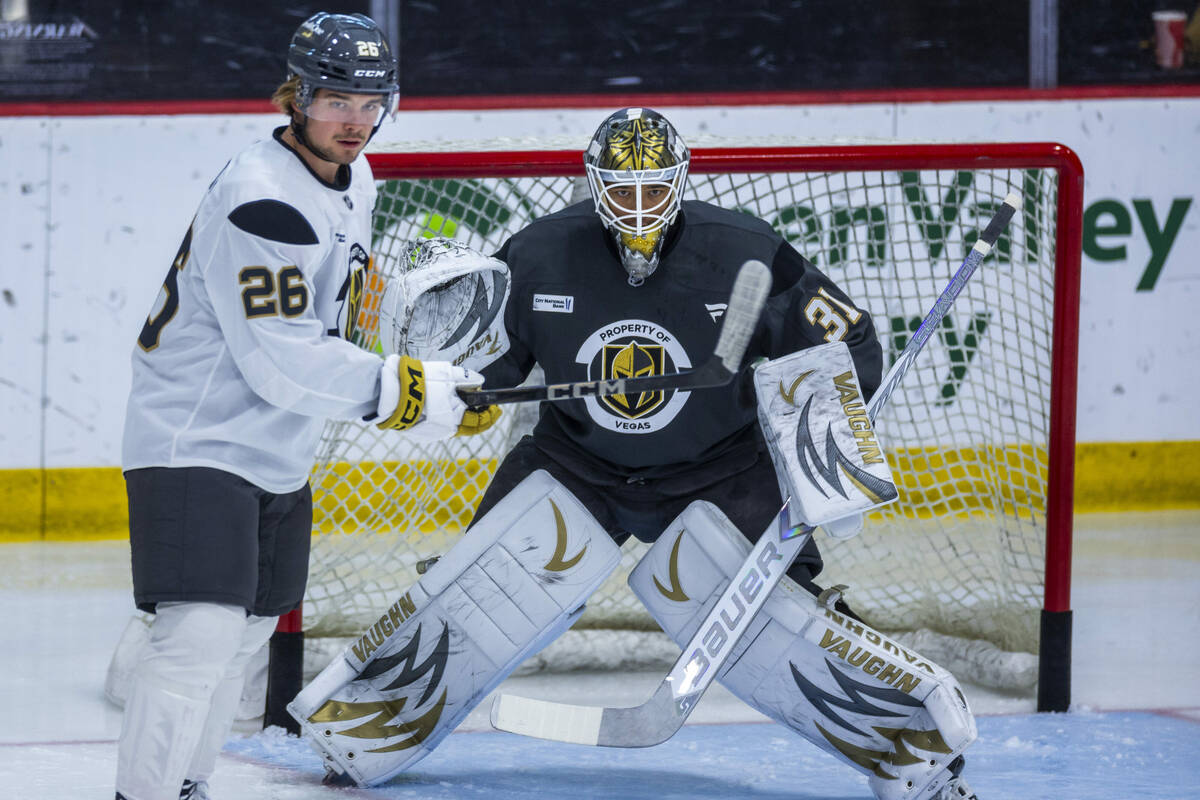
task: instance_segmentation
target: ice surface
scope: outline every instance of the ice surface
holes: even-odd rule
[[[1033,699],[966,687],[979,719],[980,739],[969,751],[967,775],[982,800],[1050,798],[1054,800],[1181,800],[1200,796],[1200,512],[1082,515],[1077,520],[1073,600],[1075,629],[1072,713],[1035,715]],[[871,797],[863,778],[714,686],[682,731],[666,744],[643,750],[617,750],[548,743],[490,731],[481,709],[411,772],[379,789],[323,787],[320,761],[304,742],[274,730],[233,738],[222,755],[212,788],[215,800],[312,800],[336,798],[569,798],[579,800],[594,798],[792,798],[838,800]],[[0,731],[0,795],[43,800],[110,799],[121,713],[103,700],[102,687],[109,658],[133,608],[129,590],[127,545],[121,544],[0,544],[0,706],[9,722]],[[645,699],[661,676],[652,672],[614,675],[570,674],[511,679],[503,690],[545,698],[631,705]]]

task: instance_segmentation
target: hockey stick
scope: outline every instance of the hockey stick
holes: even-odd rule
[[[775,533],[765,532],[689,641],[653,695],[642,705],[630,708],[581,706],[501,694],[494,700],[490,718],[494,728],[528,736],[572,743],[618,747],[645,747],[661,743],[676,733],[732,653],[735,646],[814,530],[810,526],[787,527],[786,502]],[[872,423],[970,278],[1022,203],[1015,193],[1008,196],[891,368],[866,409]],[[755,596],[747,597],[740,590],[748,582],[762,585]],[[709,636],[714,630],[725,635]],[[739,620],[730,627],[728,619]]]
[[[592,396],[602,396],[662,390],[688,390],[720,386],[729,382],[736,373],[767,298],[772,281],[770,270],[761,261],[748,260],[741,267],[736,277],[713,354],[697,369],[668,374],[641,377],[605,379],[548,385],[492,389],[459,389],[458,394],[468,406],[477,407],[498,404],[539,401],[560,401]]]

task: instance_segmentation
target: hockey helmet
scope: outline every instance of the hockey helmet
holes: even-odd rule
[[[301,80],[295,99],[298,108],[307,115],[321,118],[312,113],[316,89],[326,89],[347,94],[382,94],[384,98],[375,123],[376,129],[398,93],[398,63],[380,27],[370,18],[361,14],[348,15],[320,12],[312,16],[299,26],[292,38],[286,62],[290,73]]]
[[[648,108],[624,108],[610,115],[597,129],[583,155],[589,189],[597,212],[606,228],[613,234],[631,285],[639,285],[657,268],[668,229],[676,219],[680,210],[690,156],[689,150],[674,128],[660,113]],[[650,192],[643,192],[643,187],[653,187]]]

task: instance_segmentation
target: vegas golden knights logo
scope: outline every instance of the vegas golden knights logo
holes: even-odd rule
[[[634,340],[623,343],[606,344],[602,351],[602,374],[604,379],[640,377],[665,374],[666,354],[662,346]],[[608,409],[625,418],[636,419],[652,413],[662,406],[665,398],[664,390],[655,390],[636,393],[602,396],[601,401]]]
[[[671,375],[693,367],[686,349],[673,332],[653,322],[641,319],[621,319],[607,322],[586,336],[578,348],[575,359],[590,380],[617,381]],[[582,399],[586,413],[600,429],[620,434],[648,434],[663,430],[677,418],[690,398],[690,392],[673,390],[633,391],[607,396],[588,396]]]

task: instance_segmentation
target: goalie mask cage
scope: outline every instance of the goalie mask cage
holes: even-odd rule
[[[867,621],[951,669],[962,680],[1030,691],[1037,681],[1039,710],[1063,710],[1069,702],[1070,644],[1069,602],[1078,303],[1083,175],[1076,154],[1058,143],[1009,143],[693,149],[686,197],[745,211],[766,220],[873,316],[888,365],[899,353],[1007,193],[1019,192],[1024,204],[912,368],[876,424],[900,488],[900,501],[870,515],[861,536],[844,542],[818,536],[826,566],[819,583],[847,585],[846,599]],[[537,406],[508,406],[500,424],[486,434],[434,445],[408,443],[403,435],[350,421],[328,424],[313,473],[315,528],[303,628],[310,641],[358,635],[415,579],[417,561],[446,551],[466,526],[497,463],[536,417]],[[375,273],[385,277],[403,268],[395,257],[404,239],[448,235],[489,254],[530,221],[588,197],[579,150],[473,150],[468,152],[373,152],[369,157],[381,187],[375,222]],[[657,629],[624,583],[629,570],[646,549],[631,539],[620,569],[593,598],[559,659],[580,666],[591,641],[618,664],[636,662],[637,632]],[[363,307],[368,315],[378,307],[378,280],[368,281]]]

